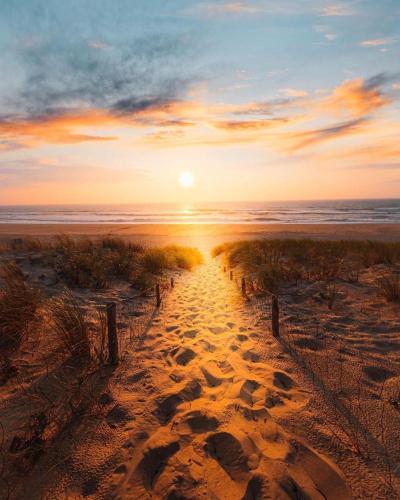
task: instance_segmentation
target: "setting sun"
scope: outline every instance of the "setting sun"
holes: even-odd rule
[[[184,171],[186,172],[181,172],[180,176],[179,177],[179,182],[181,186],[185,188],[189,188],[193,186],[194,181],[194,177],[192,173],[193,172]]]

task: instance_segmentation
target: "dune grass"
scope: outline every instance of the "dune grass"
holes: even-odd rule
[[[114,279],[119,279],[127,281],[139,288],[146,288],[153,285],[157,279],[164,271],[180,269],[189,270],[202,262],[202,254],[194,248],[172,245],[163,247],[149,248],[136,244],[120,238],[106,237],[94,239],[84,238],[73,238],[64,235],[60,235],[54,238],[45,240],[33,239],[15,239],[7,243],[3,250],[15,254],[30,254],[35,253],[39,255],[38,260],[53,267],[61,280],[71,287],[94,289],[103,289],[109,287]]]
[[[287,239],[276,239],[270,240],[263,239],[237,242],[219,245],[213,249],[212,253],[214,257],[222,255],[229,267],[241,267],[243,271],[254,275],[262,287],[272,292],[276,291],[283,282],[296,282],[300,280],[317,280],[328,281],[339,278],[349,281],[357,281],[360,270],[377,264],[392,265],[400,263],[400,243],[344,240],[340,241],[322,241],[306,239],[297,240]]]
[[[38,309],[42,302],[42,296],[39,290],[35,288],[28,283],[19,267],[14,264],[6,264],[0,271],[0,278],[1,282],[0,293],[0,352],[10,354],[18,349],[31,330],[34,322],[37,318]]]
[[[379,279],[377,284],[379,293],[389,302],[400,302],[400,275],[396,274],[386,275]]]
[[[76,360],[89,359],[91,353],[88,329],[88,325],[83,311],[76,300],[70,292],[66,290],[59,296],[51,300],[47,305],[52,330],[60,344],[71,357]]]

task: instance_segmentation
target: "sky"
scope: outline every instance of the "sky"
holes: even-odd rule
[[[280,0],[218,1],[167,0],[2,0],[0,6],[0,204],[113,203],[243,201],[400,197],[400,0]],[[184,188],[178,183],[181,172],[191,172],[195,180],[192,187]]]

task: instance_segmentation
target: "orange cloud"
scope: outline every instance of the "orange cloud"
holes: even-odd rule
[[[288,149],[293,152],[319,143],[358,133],[362,131],[366,123],[364,117],[359,119],[353,120],[337,124],[330,126],[298,133],[292,133],[287,135],[286,140],[292,142],[292,145]]]
[[[21,141],[22,146],[34,146],[41,143],[64,144],[71,144],[89,141],[99,141],[114,140],[116,137],[107,137],[83,133],[79,133],[78,130],[83,128],[104,126],[111,125],[116,123],[116,119],[106,113],[94,111],[87,111],[89,112],[52,115],[30,119],[22,119],[6,120],[0,121],[0,136],[3,140],[10,141],[16,140]]]
[[[217,128],[227,131],[251,131],[262,130],[270,128],[274,126],[285,124],[288,121],[285,119],[268,119],[264,120],[243,120],[221,121],[212,122],[212,125]]]
[[[285,150],[294,151],[319,143],[358,133],[363,130],[367,122],[371,122],[373,113],[388,104],[390,100],[381,89],[381,85],[388,81],[384,74],[365,80],[360,78],[344,82],[327,95],[307,97],[291,88],[286,89],[292,97],[264,102],[253,102],[238,104],[210,104],[200,100],[147,101],[134,106],[128,111],[102,110],[85,110],[28,119],[0,120],[0,148],[4,150],[17,147],[34,147],[44,143],[57,144],[73,144],[88,141],[108,141],[117,139],[117,135],[104,135],[104,130],[122,127],[142,130],[143,141],[148,144],[167,146],[180,146],[188,144],[211,145],[258,142],[274,142]],[[279,136],[274,137],[272,133],[279,126]],[[303,129],[292,131],[293,124]]]

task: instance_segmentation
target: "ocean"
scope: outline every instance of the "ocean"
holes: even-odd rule
[[[23,223],[48,224],[83,223],[115,224],[158,224],[177,223],[198,224],[292,224],[375,223],[400,223],[400,199],[375,199],[369,200],[300,201],[268,202],[207,203],[189,205],[167,204],[96,205],[48,205],[0,206],[0,223]]]

